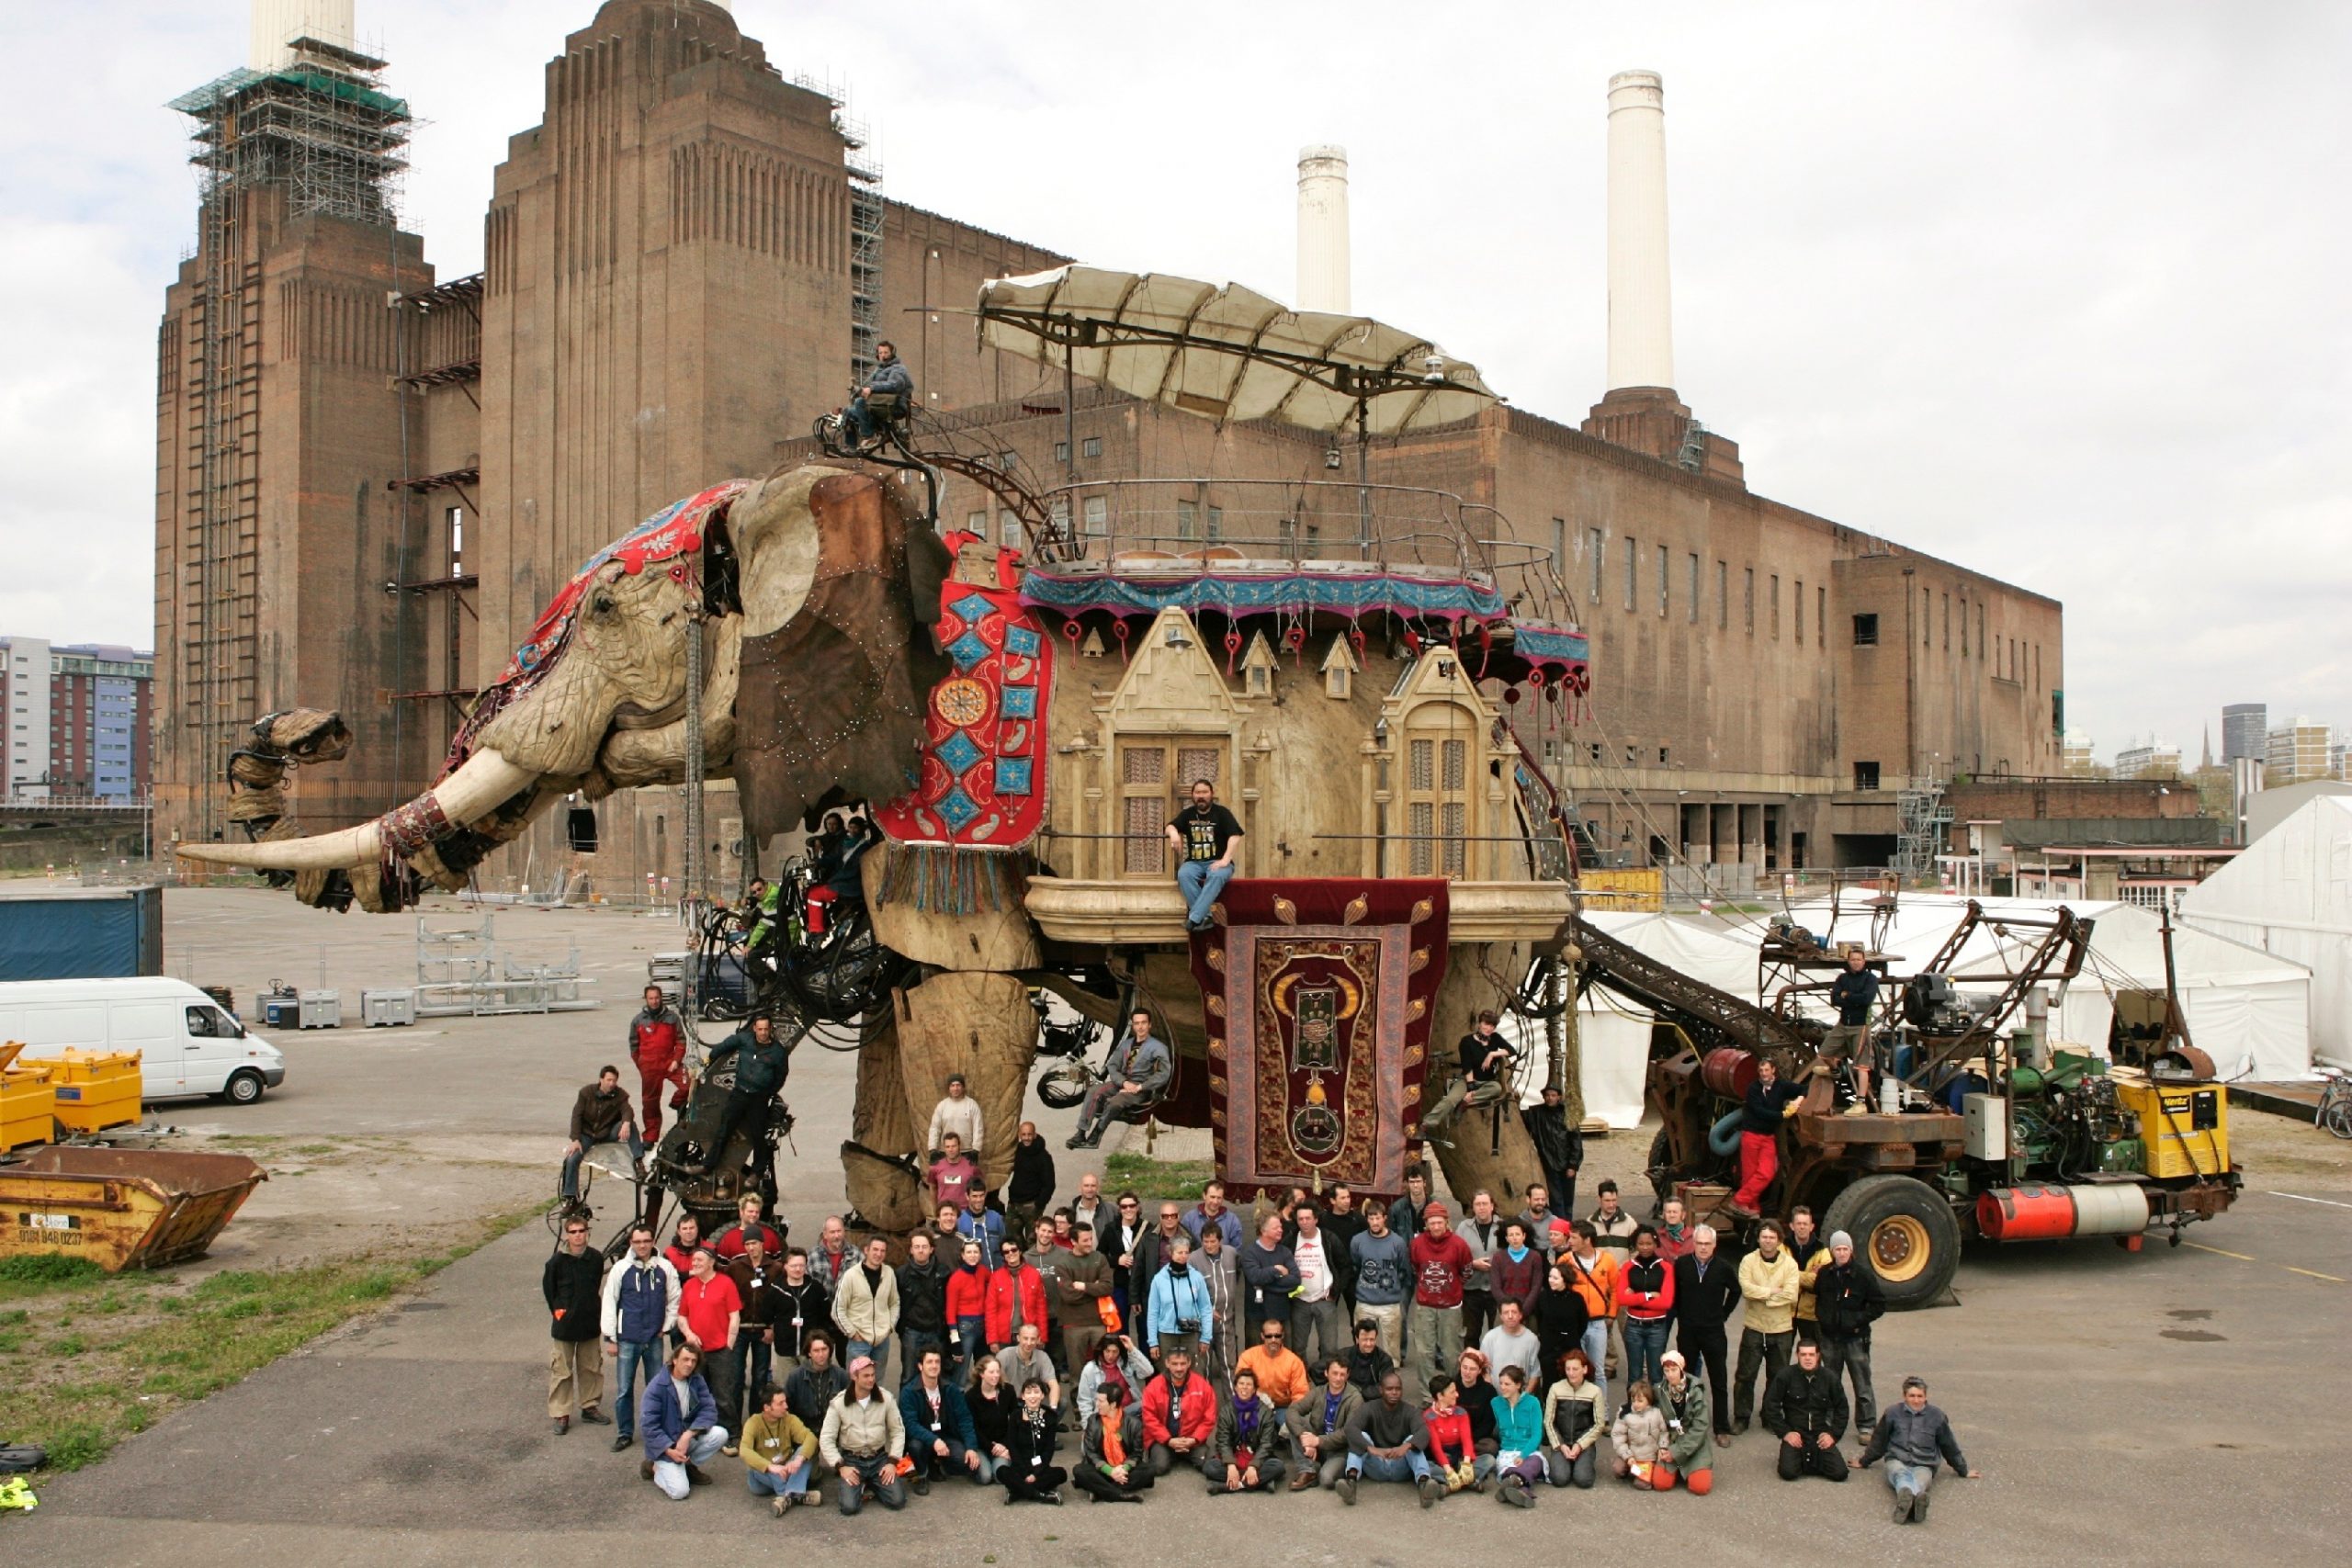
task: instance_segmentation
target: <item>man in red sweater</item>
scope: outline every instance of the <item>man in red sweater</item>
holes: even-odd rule
[[[671,1107],[684,1108],[689,1088],[684,1071],[685,1027],[680,1013],[669,1005],[660,986],[649,984],[643,991],[643,1007],[630,1022],[628,1043],[629,1054],[640,1071],[642,1100],[642,1135],[649,1147],[659,1141],[662,1122],[661,1091],[665,1084],[675,1086]]]
[[[1422,1232],[1410,1241],[1409,1257],[1415,1285],[1407,1318],[1405,1354],[1410,1385],[1424,1386],[1436,1371],[1451,1371],[1459,1361],[1464,1346],[1464,1285],[1473,1258],[1466,1242],[1451,1231],[1449,1213],[1442,1203],[1431,1202],[1424,1213]]]
[[[1218,1396],[1206,1379],[1193,1374],[1193,1353],[1179,1345],[1163,1349],[1163,1371],[1147,1382],[1142,1398],[1142,1430],[1149,1469],[1155,1477],[1168,1475],[1177,1463],[1196,1465],[1214,1437],[1218,1408]]]
[[[1674,1305],[1675,1269],[1672,1262],[1660,1254],[1657,1231],[1645,1224],[1635,1231],[1634,1254],[1619,1270],[1617,1293],[1625,1350],[1624,1373],[1628,1389],[1634,1381],[1646,1379],[1654,1389],[1663,1386],[1663,1361]]]

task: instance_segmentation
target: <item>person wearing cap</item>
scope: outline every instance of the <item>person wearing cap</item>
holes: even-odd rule
[[[1576,1180],[1585,1155],[1581,1127],[1569,1117],[1561,1086],[1547,1083],[1539,1104],[1521,1109],[1521,1120],[1535,1148],[1548,1196],[1556,1192],[1563,1212],[1573,1213]],[[1544,1237],[1532,1237],[1540,1246]]]
[[[1451,1139],[1438,1135],[1462,1110],[1491,1104],[1502,1098],[1509,1072],[1517,1054],[1508,1039],[1498,1034],[1499,1016],[1490,1009],[1478,1013],[1473,1030],[1460,1040],[1457,1048],[1459,1073],[1419,1122],[1424,1137],[1430,1143],[1451,1147]]]
[[[1703,1495],[1712,1491],[1714,1451],[1710,1391],[1702,1378],[1687,1375],[1687,1359],[1679,1350],[1668,1350],[1662,1358],[1663,1375],[1654,1390],[1659,1410],[1666,1417],[1668,1429],[1668,1453],[1673,1473],[1665,1482],[1669,1487],[1678,1476],[1693,1495]]]
[[[1874,1273],[1855,1258],[1851,1236],[1842,1230],[1829,1235],[1829,1262],[1818,1271],[1815,1290],[1815,1306],[1823,1363],[1834,1374],[1851,1380],[1854,1427],[1858,1434],[1868,1438],[1876,1424],[1877,1416],[1871,1364],[1871,1325],[1885,1311],[1884,1295]]]
[[[906,1494],[898,1471],[905,1451],[905,1429],[899,1404],[876,1389],[877,1372],[871,1356],[859,1355],[848,1363],[849,1386],[827,1404],[820,1435],[820,1458],[842,1481],[837,1506],[843,1516],[856,1516],[868,1491],[888,1508],[896,1511],[905,1506]]]
[[[1983,1472],[1968,1466],[1942,1410],[1928,1403],[1927,1382],[1916,1375],[1903,1380],[1901,1403],[1888,1412],[1861,1455],[1849,1461],[1855,1470],[1886,1460],[1885,1476],[1894,1495],[1894,1518],[1896,1523],[1925,1523],[1939,1458],[1950,1464],[1955,1474],[1969,1480],[1980,1479]]]
[[[946,1134],[956,1134],[965,1153],[976,1159],[981,1152],[984,1128],[981,1111],[978,1102],[968,1096],[966,1076],[959,1072],[951,1074],[946,1079],[944,1097],[937,1102],[929,1122],[926,1149],[944,1152]]]

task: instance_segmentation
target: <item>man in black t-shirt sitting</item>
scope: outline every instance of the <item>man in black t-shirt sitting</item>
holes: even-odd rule
[[[1215,801],[1213,784],[1204,778],[1192,784],[1192,802],[1164,830],[1178,854],[1177,882],[1188,904],[1188,928],[1198,931],[1209,926],[1211,907],[1234,872],[1233,856],[1243,835],[1238,822],[1228,809]]]
[[[1447,1126],[1461,1109],[1492,1103],[1504,1093],[1506,1078],[1516,1054],[1509,1040],[1498,1033],[1498,1014],[1490,1010],[1479,1013],[1473,1032],[1464,1036],[1458,1045],[1460,1073],[1420,1122],[1423,1133],[1430,1142],[1451,1147],[1451,1141],[1433,1134]]]

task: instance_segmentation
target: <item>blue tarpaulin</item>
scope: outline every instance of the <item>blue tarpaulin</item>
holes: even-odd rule
[[[36,888],[0,892],[0,982],[68,978],[151,976],[162,974],[162,917],[160,886],[107,889]]]

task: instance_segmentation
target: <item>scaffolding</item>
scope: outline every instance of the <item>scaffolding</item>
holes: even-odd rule
[[[219,782],[229,752],[260,710],[257,626],[259,580],[259,401],[262,345],[260,232],[267,216],[263,193],[281,193],[288,218],[323,214],[390,228],[411,118],[406,105],[376,85],[384,62],[342,45],[299,38],[282,69],[232,71],[167,106],[196,120],[190,163],[199,173],[201,284],[187,313],[194,337],[193,395],[186,407],[187,502],[181,520],[178,637],[181,720],[192,733],[197,834],[213,840],[225,831],[225,801]]]
[[[1898,831],[1894,873],[1905,883],[1915,883],[1932,877],[1937,872],[1937,856],[1944,851],[1947,830],[1954,818],[1953,807],[1944,797],[1941,783],[1930,781],[1902,789],[1898,794]]]
[[[863,386],[876,366],[876,346],[880,340],[882,260],[886,203],[882,193],[883,167],[864,121],[846,113],[846,90],[829,81],[803,73],[794,78],[795,85],[825,97],[832,107],[832,126],[844,143],[843,163],[849,184],[850,289],[853,383]]]

